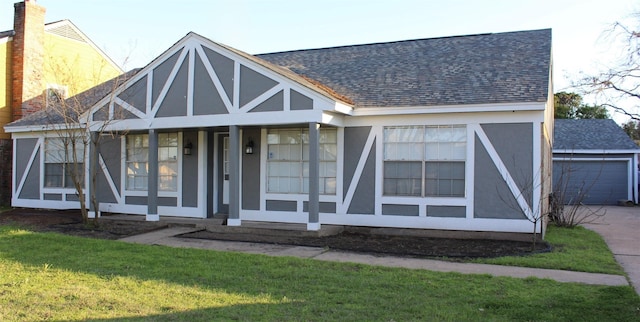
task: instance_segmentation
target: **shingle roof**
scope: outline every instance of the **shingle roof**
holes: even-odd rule
[[[551,62],[551,29],[412,40],[392,42],[283,52],[255,55],[277,65],[288,68],[298,74],[315,80],[350,98],[359,107],[423,106],[497,103],[542,102],[547,101]]]
[[[640,149],[614,120],[608,119],[580,119],[576,120],[570,119],[556,119],[555,124],[553,150],[636,150]]]
[[[78,115],[74,113],[78,109],[82,114],[88,109],[92,107],[103,98],[111,93],[118,86],[135,75],[141,69],[133,69],[133,70],[115,77],[98,85],[65,100],[64,106],[67,106],[70,112],[69,116],[77,119]],[[57,105],[29,115],[6,125],[7,128],[24,126],[62,124],[64,123],[64,118],[60,113],[62,104]]]

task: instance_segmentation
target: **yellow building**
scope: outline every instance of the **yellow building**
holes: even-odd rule
[[[11,196],[11,177],[12,143],[10,134],[4,132],[4,125],[33,113],[43,108],[52,95],[67,97],[73,96],[122,73],[122,69],[101,50],[68,19],[45,24],[45,8],[36,4],[35,0],[25,0],[14,5],[14,30],[0,32],[0,77],[0,204],[7,204]]]

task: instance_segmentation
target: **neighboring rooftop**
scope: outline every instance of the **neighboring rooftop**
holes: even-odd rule
[[[553,150],[639,150],[640,148],[635,143],[613,119],[556,119],[555,124]]]
[[[544,102],[548,99],[551,62],[551,29],[424,39],[282,52],[256,55],[260,58],[318,82],[351,99],[357,107],[392,107],[537,102]]]
[[[64,119],[62,114],[60,114],[63,109],[62,107],[66,106],[70,112],[69,117],[77,119],[78,115],[73,112],[79,111],[83,113],[97,103],[106,96],[113,93],[114,89],[125,82],[136,74],[141,69],[134,69],[115,77],[98,85],[65,100],[64,105],[60,104],[51,108],[46,108],[37,112],[8,124],[4,127],[14,127],[39,125],[64,124]]]

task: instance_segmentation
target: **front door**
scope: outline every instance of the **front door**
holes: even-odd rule
[[[217,170],[218,184],[217,188],[218,194],[217,198],[218,204],[218,213],[228,214],[229,202],[229,138],[228,134],[222,134],[218,136],[218,155]]]

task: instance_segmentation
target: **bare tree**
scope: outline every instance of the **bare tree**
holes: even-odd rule
[[[532,251],[536,251],[537,242],[542,236],[543,230],[543,226],[546,222],[548,214],[549,195],[546,191],[552,175],[541,166],[535,173],[526,173],[522,170],[515,176],[511,176],[511,180],[506,182],[507,186],[511,186],[511,193],[505,193],[496,187],[496,192],[502,203],[517,212],[524,214],[526,219],[532,223]],[[533,195],[538,193],[540,194],[538,201]],[[513,162],[517,162],[514,157]],[[517,191],[517,194],[511,194]]]
[[[52,184],[69,188],[73,186],[77,195],[84,224],[89,223],[89,212],[92,208],[95,212],[92,224],[97,227],[98,221],[99,202],[97,196],[98,162],[97,157],[101,139],[106,136],[122,135],[122,133],[115,133],[108,130],[113,124],[124,118],[124,109],[103,108],[99,110],[92,116],[87,114],[92,106],[99,101],[107,100],[106,107],[111,106],[117,95],[117,88],[136,72],[132,71],[116,77],[77,95],[65,99],[63,93],[47,90],[44,122],[48,133],[55,133],[55,139],[48,139],[45,144],[45,149],[49,154],[45,153],[45,163],[47,157],[51,157],[56,165],[45,168],[45,181],[47,177],[47,169],[58,174],[51,177],[61,180]],[[89,205],[87,202],[85,173],[89,175]],[[87,160],[91,165],[86,165]]]
[[[554,186],[553,193],[550,199],[550,211],[549,215],[554,224],[560,227],[566,227],[570,228],[587,223],[591,223],[606,213],[602,206],[590,207],[584,203],[594,185],[602,172],[602,165],[595,179],[588,182],[584,180],[579,181],[576,186],[576,181],[571,179],[576,170],[572,166],[573,157],[570,157],[567,161],[560,164],[560,170],[556,172],[557,176],[554,179]]]
[[[635,120],[640,120],[640,115],[637,109],[640,104],[640,12],[636,12],[631,17],[635,26],[631,26],[627,23],[619,22],[614,23],[610,29],[606,32],[606,36],[614,41],[620,41],[623,45],[623,54],[621,59],[615,64],[599,74],[587,76],[582,79],[575,84],[576,87],[581,88],[587,93],[594,94],[598,100],[603,101],[602,106],[606,106]],[[619,105],[621,101],[632,102],[633,107],[627,107]]]

